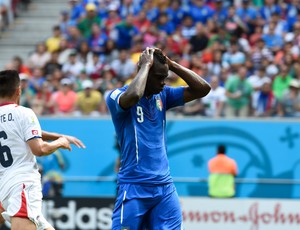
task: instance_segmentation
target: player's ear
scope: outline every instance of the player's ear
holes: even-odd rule
[[[19,103],[19,101],[21,96],[22,90],[20,85],[16,90],[15,93],[15,97]]]

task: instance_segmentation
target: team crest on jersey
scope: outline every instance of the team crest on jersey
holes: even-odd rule
[[[163,107],[163,104],[161,99],[160,96],[156,96],[156,106],[158,110],[162,111]]]

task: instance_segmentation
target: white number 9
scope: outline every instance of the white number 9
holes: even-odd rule
[[[141,106],[137,106],[137,117],[138,115],[137,120],[140,124],[141,123],[144,121],[144,117],[142,107]]]

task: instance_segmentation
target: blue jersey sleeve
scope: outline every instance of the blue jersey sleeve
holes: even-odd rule
[[[124,87],[122,88],[118,88],[113,90],[107,95],[106,99],[106,103],[109,110],[112,115],[114,115],[121,112],[125,112],[126,110],[123,109],[119,104],[119,99],[121,95],[125,92],[126,88]]]
[[[173,87],[165,86],[166,105],[166,108],[167,110],[174,107],[184,105],[184,99],[183,94],[184,96],[184,91],[185,87]]]

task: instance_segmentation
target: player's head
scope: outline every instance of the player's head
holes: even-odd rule
[[[219,145],[217,149],[217,153],[220,154],[226,154],[226,149],[224,145]]]
[[[168,66],[166,57],[162,52],[161,50],[157,49],[155,49],[153,56],[154,57],[153,61],[153,65],[149,71],[145,92],[148,95],[156,94],[162,91],[164,87],[165,83],[165,80],[168,76],[169,67]]]
[[[21,91],[20,86],[20,80],[18,72],[14,70],[3,70],[5,71],[0,71],[0,98],[3,98],[8,100],[12,100],[14,102],[18,102],[20,95]]]

